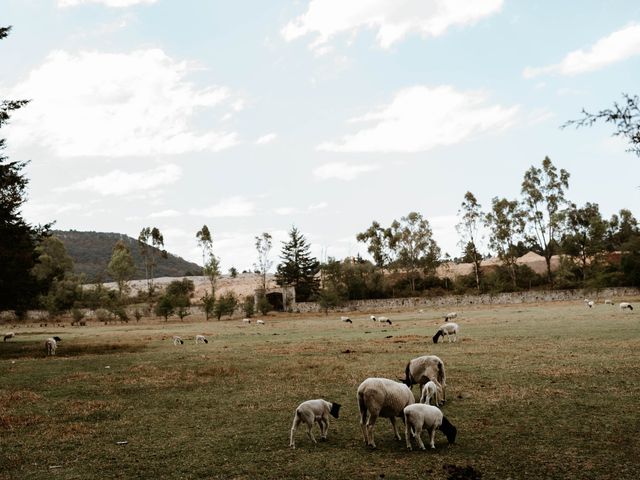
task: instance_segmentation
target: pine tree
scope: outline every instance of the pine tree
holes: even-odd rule
[[[26,188],[28,181],[21,172],[28,162],[11,162],[2,153],[5,147],[5,139],[0,138],[0,310],[15,310],[19,315],[33,304],[39,293],[46,290],[48,285],[38,281],[31,272],[37,261],[36,248],[41,239],[47,235],[50,225],[36,228],[25,222],[20,213],[21,206],[26,200]],[[4,99],[0,103],[0,128],[8,122],[11,112],[24,106],[28,101],[23,100],[13,101]],[[8,35],[11,27],[0,27],[0,40]]]
[[[276,273],[276,281],[279,286],[293,286],[295,289],[296,299],[301,302],[310,300],[318,292],[319,286],[319,280],[316,276],[320,269],[320,265],[317,259],[311,256],[310,247],[303,235],[293,226],[289,234],[291,239],[286,243],[284,243],[281,255],[281,263],[278,265]]]

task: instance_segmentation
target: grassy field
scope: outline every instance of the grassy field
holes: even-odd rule
[[[112,326],[16,329],[18,336],[0,347],[0,478],[30,479],[237,478],[299,478],[434,479],[457,478],[516,479],[533,478],[640,479],[640,314],[600,304],[590,311],[581,304],[556,303],[465,308],[458,319],[462,331],[458,343],[431,343],[440,311],[396,313],[393,326],[372,323],[366,315],[352,315],[353,325],[340,322],[338,316],[308,317],[269,316],[264,326],[242,325],[240,321],[200,322],[191,316],[181,322]],[[408,451],[393,438],[389,421],[380,418],[376,427],[377,451],[364,447],[355,396],[358,383],[370,376],[400,378],[408,359],[432,353],[442,357],[447,369],[448,400],[443,412],[459,430],[456,445],[448,446],[442,433],[436,435],[436,451]],[[288,437],[295,408],[301,401],[320,397],[343,404],[340,419],[331,421],[328,441],[314,447],[299,428],[295,450],[288,449]],[[54,334],[63,338],[55,358],[45,358],[43,340]],[[209,335],[209,344],[194,345],[193,336],[198,333]],[[170,338],[176,333],[189,341],[175,348]]]

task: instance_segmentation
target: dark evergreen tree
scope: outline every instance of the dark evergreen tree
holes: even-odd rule
[[[49,225],[37,228],[30,225],[21,217],[20,208],[26,200],[26,188],[28,181],[21,172],[28,162],[11,162],[2,152],[5,147],[5,139],[0,137],[0,310],[12,309],[20,314],[33,304],[38,295],[48,287],[43,282],[39,282],[31,272],[37,260],[36,247],[41,239],[48,233]],[[24,106],[29,101],[23,100],[1,100],[0,105],[0,128],[8,122],[11,112]],[[10,27],[0,27],[0,40],[8,35]]]
[[[310,255],[310,247],[303,235],[293,226],[289,234],[291,239],[283,244],[283,248],[281,254],[281,263],[277,266],[276,277],[277,284],[281,286],[292,286],[295,288],[296,300],[302,302],[311,300],[316,294],[319,288],[319,280],[316,276],[320,269],[320,264],[318,260]]]

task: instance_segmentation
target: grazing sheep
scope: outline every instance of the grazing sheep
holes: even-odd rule
[[[56,342],[61,342],[62,340],[59,336],[56,336],[52,337]]]
[[[292,427],[290,433],[290,447],[295,449],[294,433],[298,426],[303,422],[307,424],[307,434],[311,441],[315,444],[317,443],[313,435],[312,430],[314,422],[319,424],[322,441],[326,440],[328,431],[329,421],[329,415],[338,418],[341,405],[334,402],[329,402],[322,399],[316,399],[303,402],[296,408]]]
[[[441,399],[443,404],[446,400],[446,377],[444,364],[440,358],[434,355],[428,355],[412,359],[407,365],[405,369],[405,379],[401,381],[410,388],[415,384],[419,384],[421,389],[427,382],[432,381],[436,384],[436,386],[442,394]]]
[[[340,317],[340,318],[342,322],[351,323],[352,323],[352,321],[349,317],[343,316]]]
[[[56,354],[57,344],[55,337],[50,338],[46,339],[45,344],[46,355],[54,355]]]
[[[453,444],[455,441],[457,430],[442,413],[440,409],[434,406],[419,403],[406,406],[404,411],[406,446],[410,450],[412,449],[410,437],[412,430],[419,446],[422,450],[426,449],[421,437],[422,428],[426,428],[430,435],[430,448],[435,449],[434,439],[436,429],[440,429],[446,436],[449,444]]]
[[[439,405],[438,390],[437,385],[433,381],[429,381],[422,387],[422,391],[419,403],[429,404],[432,396],[436,405]]]
[[[15,337],[15,333],[13,332],[8,332],[6,333],[5,333],[3,341],[6,342],[7,340],[12,338]]]
[[[379,320],[373,315],[371,315],[370,318],[372,321],[376,322]]]
[[[384,316],[380,316],[382,317],[378,317],[377,321],[381,323],[387,323],[390,325],[392,324],[391,320],[388,317]]]
[[[454,335],[454,342],[457,341],[457,336],[459,329],[459,325],[453,322],[449,322],[444,324],[439,327],[436,333],[433,338],[433,343],[438,343],[439,338],[446,334],[450,344],[451,342],[451,336],[449,335]]]
[[[243,321],[242,322],[247,324],[251,323],[251,320],[249,318],[245,318],[241,320]]]
[[[588,308],[593,308],[594,304],[595,304],[593,300],[584,299],[585,306],[590,307]]]
[[[390,379],[380,378],[367,378],[358,386],[357,395],[359,409],[361,417],[360,422],[365,442],[369,446],[376,448],[373,431],[377,417],[389,418],[393,428],[395,437],[401,440],[395,421],[395,417],[402,417],[404,408],[415,402],[413,394],[408,386]]]
[[[255,322],[259,325],[263,325],[266,323],[263,320],[259,319]]]
[[[621,302],[619,305],[620,310],[628,309],[632,311],[633,309],[632,305],[630,303],[626,302]]]
[[[613,303],[611,299],[605,299],[604,302],[604,304],[609,305],[613,305]]]
[[[208,339],[203,335],[196,335],[195,340],[195,344],[202,343],[208,344]]]
[[[451,319],[457,318],[458,315],[457,312],[450,312],[446,314],[444,318],[445,320],[445,322],[447,322]]]
[[[181,337],[177,336],[174,336],[173,339],[173,344],[177,346],[177,345],[181,345],[185,343],[184,342]]]

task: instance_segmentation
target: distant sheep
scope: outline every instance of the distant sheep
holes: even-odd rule
[[[266,323],[263,320],[259,319],[255,322],[259,325],[263,325]]]
[[[343,316],[341,316],[340,319],[342,322],[351,323],[352,323],[352,321],[349,317]]]
[[[593,300],[585,300],[585,305],[589,308],[593,308],[593,307],[595,303]]]
[[[430,404],[431,398],[434,398],[435,405],[439,405],[438,391],[438,387],[433,381],[429,381],[423,386],[419,403]]]
[[[413,431],[413,434],[419,446],[422,450],[426,449],[421,437],[422,429],[426,428],[430,436],[430,447],[435,450],[435,433],[436,429],[440,429],[446,436],[449,443],[454,444],[457,433],[457,430],[442,413],[440,409],[434,406],[418,403],[405,407],[404,413],[406,445],[409,450],[412,450],[410,432]]]
[[[295,449],[295,444],[294,435],[297,428],[302,422],[306,423],[307,429],[307,434],[311,441],[315,444],[317,443],[313,435],[312,430],[314,422],[319,424],[322,441],[326,440],[328,431],[329,421],[329,415],[338,418],[341,405],[337,403],[319,399],[306,401],[300,404],[296,409],[292,427],[290,433],[290,447]]]
[[[208,339],[203,335],[196,335],[195,340],[195,344],[202,343],[208,344]]]
[[[412,359],[407,365],[405,369],[405,378],[402,382],[410,388],[416,384],[420,385],[420,390],[428,381],[433,381],[442,393],[441,400],[443,404],[446,400],[446,377],[444,364],[440,358],[434,355],[427,355]]]
[[[611,299],[605,299],[604,302],[604,304],[609,305],[613,305],[613,303]]]
[[[381,323],[388,323],[390,326],[392,323],[392,322],[388,317],[382,316],[380,317],[378,317],[377,321]]]
[[[453,322],[449,322],[444,324],[439,327],[436,333],[433,337],[433,343],[438,343],[438,339],[446,334],[450,343],[451,341],[451,335],[455,336],[453,342],[457,341],[457,336],[459,329],[459,325]]]
[[[390,379],[380,378],[368,378],[359,385],[357,392],[357,397],[361,419],[360,423],[365,443],[372,448],[376,448],[373,431],[378,417],[389,418],[393,428],[395,437],[401,440],[395,421],[396,417],[402,417],[405,407],[415,402],[413,394],[408,386]]]
[[[46,354],[50,356],[52,356],[56,354],[57,344],[55,337],[52,337],[45,340],[45,346]]]
[[[185,343],[184,342],[181,337],[177,336],[174,336],[173,339],[173,344],[177,346],[177,345],[181,345]]]
[[[376,322],[379,320],[375,317],[377,316],[371,315],[370,318],[372,321]]]
[[[10,339],[15,337],[15,333],[13,332],[9,332],[5,333],[3,341],[5,342]]]
[[[452,319],[457,318],[458,314],[457,312],[450,312],[446,314],[444,318],[445,322],[447,322]]]
[[[242,318],[242,322],[248,324],[252,323],[250,322],[252,321],[248,318],[244,318],[243,320]]]
[[[621,302],[619,305],[620,310],[623,310],[628,309],[632,311],[633,309],[632,305],[630,303],[626,302]]]

